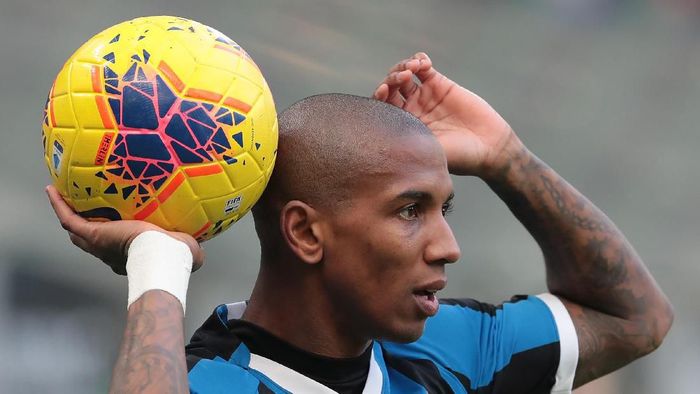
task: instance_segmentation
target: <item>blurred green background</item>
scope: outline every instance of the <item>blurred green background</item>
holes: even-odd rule
[[[216,28],[246,48],[266,75],[280,110],[308,95],[334,91],[368,95],[393,63],[422,49],[430,54],[438,70],[487,99],[511,124],[527,145],[612,217],[636,247],[676,307],[676,323],[659,351],[577,392],[582,393],[695,393],[700,385],[699,241],[700,215],[698,110],[700,99],[700,8],[699,1],[540,0],[536,1],[417,0],[407,1],[334,0],[270,1],[104,1],[57,0],[44,2],[0,0],[0,101],[1,139],[0,144],[0,317],[0,391],[10,393],[105,393],[125,317],[126,280],[71,245],[50,209],[42,189],[50,180],[42,159],[40,127],[42,109],[52,80],[68,56],[89,37],[112,24],[141,15],[168,14],[191,18]],[[541,253],[532,239],[491,191],[479,179],[456,178],[456,209],[450,219],[464,254],[460,263],[449,267],[448,296],[467,296],[495,303],[517,294],[545,291]],[[188,296],[187,337],[205,318],[216,304],[247,298],[256,277],[259,251],[250,216],[206,245],[207,265],[193,276]]]

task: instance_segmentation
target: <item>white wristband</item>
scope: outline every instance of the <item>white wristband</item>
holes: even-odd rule
[[[175,239],[164,233],[156,231],[147,231],[138,235],[131,243],[129,247],[126,267],[128,282],[128,303],[127,308],[147,291],[157,289],[165,291],[173,295],[181,302],[184,315],[186,302],[186,294],[193,261],[193,257],[189,248],[185,243]]]

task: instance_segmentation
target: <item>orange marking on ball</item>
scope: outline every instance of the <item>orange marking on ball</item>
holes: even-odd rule
[[[187,168],[186,167],[185,172],[189,177],[194,177],[210,175],[219,173],[223,171],[222,167],[216,163],[215,164],[203,166]]]
[[[107,129],[114,129],[114,124],[112,123],[112,119],[104,97],[102,96],[95,96],[96,103],[103,125]]]
[[[49,105],[49,109],[51,124],[52,127],[56,127],[57,124],[56,123],[54,111],[54,107],[53,102],[50,102]]]
[[[192,235],[194,237],[192,238],[197,238],[201,235],[205,233],[211,226],[212,224],[211,222],[207,222],[205,225]]]
[[[220,49],[234,54],[237,54],[240,53],[233,48],[226,45],[218,44],[216,44],[215,47],[216,49]]]
[[[186,95],[192,98],[200,99],[214,102],[218,102],[222,99],[223,95],[210,91],[202,89],[190,88],[187,91]]]
[[[232,97],[228,97],[224,100],[224,104],[230,107],[232,107],[241,111],[245,113],[248,113],[252,108],[252,106],[240,100],[236,99]]]
[[[180,93],[184,89],[185,85],[180,79],[177,75],[164,61],[160,61],[158,68],[173,85]]]
[[[145,219],[153,213],[158,207],[158,202],[154,200],[153,200],[141,210],[134,215],[134,219],[137,220],[143,220]]]
[[[52,127],[56,127],[56,122],[55,118],[53,100],[53,96],[55,85],[55,79],[52,85],[49,95],[52,98],[49,102],[49,112],[51,124]]]
[[[162,191],[158,196],[158,200],[162,203],[166,201],[185,180],[185,176],[180,172],[178,172],[171,181]]]
[[[98,93],[102,92],[101,85],[100,74],[100,70],[99,66],[95,65],[93,65],[91,69],[91,76],[92,86],[93,92]]]

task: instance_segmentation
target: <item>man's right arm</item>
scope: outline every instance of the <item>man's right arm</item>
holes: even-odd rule
[[[152,290],[145,293],[129,307],[126,326],[117,361],[114,368],[110,393],[188,393],[187,371],[184,348],[183,312],[180,302],[172,295],[162,290]]]
[[[90,222],[73,212],[54,187],[50,186],[46,190],[51,204],[62,226],[69,234],[71,241],[83,250],[97,257],[111,267],[114,272],[122,275],[129,274],[129,302],[126,325],[118,357],[113,372],[110,393],[187,393],[189,389],[184,344],[184,322],[185,295],[190,272],[200,268],[204,259],[203,250],[191,236],[181,233],[167,232],[149,223],[137,221]]]

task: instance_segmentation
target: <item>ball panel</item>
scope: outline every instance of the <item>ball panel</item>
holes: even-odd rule
[[[76,93],[71,95],[71,102],[73,106],[73,111],[77,122],[76,129],[113,129],[115,125],[112,114],[111,115],[103,96],[97,96],[92,93]]]
[[[227,99],[224,100],[224,105],[228,106],[229,108],[245,115],[251,110],[262,93],[260,86],[238,75],[231,85],[226,93]]]
[[[257,180],[262,174],[262,172],[255,161],[246,151],[233,158],[233,162],[224,167],[225,173],[233,186],[235,191],[240,191]]]
[[[71,167],[91,167],[95,166],[100,158],[104,156],[111,146],[109,145],[114,138],[114,133],[101,130],[97,130],[83,129],[76,133],[75,146],[71,158]],[[94,178],[94,171],[90,175]]]
[[[70,199],[75,201],[84,200],[98,199],[100,204],[104,204],[105,201],[102,196],[105,188],[105,181],[93,175],[103,169],[100,167],[84,167],[70,166],[68,169],[69,195]]]
[[[224,170],[219,163],[195,167],[189,167],[184,170],[187,177],[187,180],[195,192],[197,199],[206,199],[219,197],[228,195],[234,192],[234,188]]]
[[[254,122],[255,128],[251,134],[252,139],[250,147],[248,151],[257,164],[263,171],[274,163],[273,161],[277,148],[277,116],[270,116],[268,109],[271,104],[274,108],[270,94],[267,94],[262,96],[249,115],[253,118]]]
[[[197,64],[187,49],[177,43],[173,43],[157,52],[154,52],[160,55],[153,59],[154,62],[165,79],[176,91],[181,92],[185,89],[187,83],[196,69]]]
[[[70,88],[72,93],[92,93],[101,91],[100,87],[101,83],[101,76],[96,64],[86,63],[82,61],[75,60],[70,63]]]
[[[138,212],[133,216],[128,219],[145,220],[158,226],[165,229],[174,229],[174,227],[168,219],[158,207],[157,201],[154,200],[145,206],[144,210]],[[146,209],[151,210],[152,208],[152,212],[147,211]],[[143,215],[139,215],[140,212]]]
[[[76,121],[73,113],[70,95],[66,94],[59,96],[53,96],[49,109],[51,120],[53,127],[57,127],[67,129],[72,129],[77,127]]]
[[[59,97],[66,96],[70,91],[69,87],[70,73],[70,69],[72,66],[72,58],[66,62],[54,81],[52,89],[51,98],[53,100]]]
[[[253,85],[257,87],[258,91],[262,91],[266,85],[264,81],[264,77],[257,66],[249,57],[244,51],[243,55],[236,69],[236,74],[245,79]]]
[[[216,103],[220,103],[224,97],[234,80],[234,75],[231,71],[199,64],[197,65],[193,74],[188,82],[188,88],[186,92],[186,96],[198,99],[202,99]],[[214,93],[208,97],[196,92],[210,92]]]
[[[265,176],[260,176],[257,180],[241,191],[242,199],[240,208],[239,212],[248,212],[252,207],[256,203],[260,197],[268,181]]]
[[[173,228],[177,231],[183,232],[194,235],[196,237],[200,235],[213,225],[200,205],[201,204],[195,204],[188,212],[173,219]]]
[[[171,218],[172,223],[178,222],[178,218],[188,213],[192,208],[192,202],[198,200],[195,193],[190,186],[182,172],[178,172],[164,188],[160,192],[157,198],[160,204],[160,210],[166,218]]]
[[[241,55],[242,53],[237,44],[230,44],[223,42],[217,41],[208,49],[207,53],[197,59],[198,64],[229,71],[241,75],[236,72],[239,62],[243,61]]]

